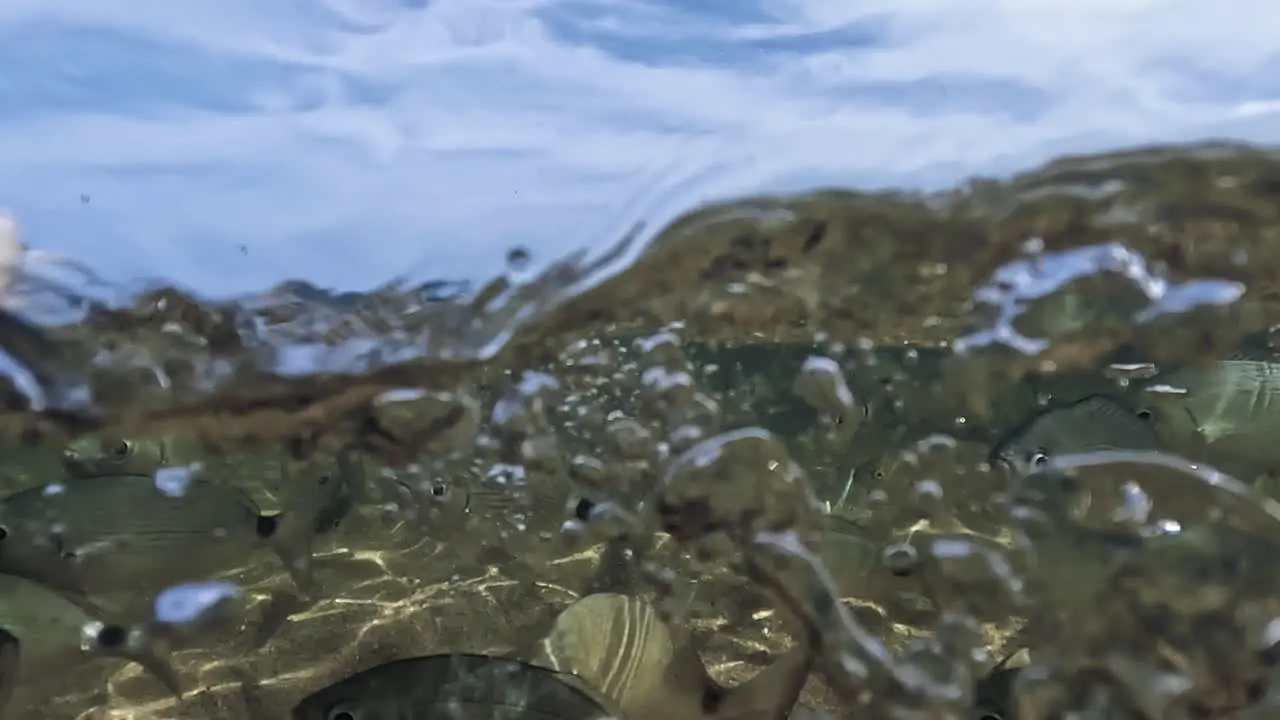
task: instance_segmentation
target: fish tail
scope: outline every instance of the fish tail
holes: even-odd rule
[[[314,525],[308,521],[304,514],[296,511],[285,511],[274,516],[277,528],[269,543],[299,590],[306,594],[311,593],[315,586],[312,558],[314,535]]]
[[[108,623],[94,622],[84,626],[82,638],[82,646],[101,656],[118,658],[136,663],[155,678],[172,694],[179,700],[183,697],[182,685],[176,669],[173,664],[168,644],[163,639],[167,633],[154,631],[151,627],[134,628]]]
[[[258,623],[251,638],[249,647],[255,651],[267,645],[284,625],[290,617],[308,608],[309,604],[305,598],[290,592],[275,592],[270,594],[264,608],[259,616]]]
[[[271,544],[300,590],[309,594],[314,588],[312,557],[314,537],[334,531],[352,510],[363,477],[359,461],[348,452],[339,453],[334,469],[308,472],[301,477],[288,477],[288,500],[283,511],[275,516],[274,532],[270,538]]]

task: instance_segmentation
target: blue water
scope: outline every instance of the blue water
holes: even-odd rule
[[[580,245],[604,245],[640,216],[658,224],[691,205],[733,193],[835,184],[936,186],[970,174],[1011,172],[1057,154],[1145,142],[1220,137],[1267,141],[1277,137],[1276,61],[1280,25],[1256,21],[1272,9],[1258,0],[1223,0],[1212,5],[1134,0],[833,3],[825,0],[726,2],[558,0],[444,0],[437,2],[312,3],[235,0],[199,6],[154,2],[96,5],[58,0],[13,0],[0,9],[0,202],[22,218],[29,244],[79,257],[115,279],[162,275],[209,295],[240,294],[295,276],[340,289],[365,289],[394,277],[483,276],[499,267],[506,247],[520,243],[545,260]]]

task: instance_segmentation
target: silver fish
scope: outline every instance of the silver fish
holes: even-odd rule
[[[181,697],[182,693],[177,673],[162,648],[167,638],[165,629],[160,626],[126,626],[109,622],[102,612],[83,598],[59,593],[27,579],[9,575],[0,575],[0,626],[20,642],[20,662],[10,661],[16,669],[16,684],[20,685],[30,678],[46,677],[48,673],[65,673],[68,667],[89,658],[114,658],[137,663],[154,676],[175,696]],[[12,692],[13,683],[5,675],[2,692]],[[11,670],[11,666],[2,666],[0,676]]]
[[[1042,412],[1011,432],[993,451],[993,458],[1023,472],[1042,467],[1055,455],[1120,449],[1143,450],[1163,450],[1164,443],[1140,410],[1131,409],[1118,400],[1103,396],[1091,396],[1074,403]]]
[[[266,546],[277,553],[300,588],[309,592],[313,585],[310,558],[313,535],[331,528],[350,508],[352,500],[348,477],[326,474],[314,481],[296,480],[287,510],[273,515],[261,514],[252,499],[235,487],[199,476],[189,479],[181,489],[164,489],[150,475],[76,476],[63,482],[23,490],[0,501],[0,571],[26,577],[60,590],[92,594],[123,593],[136,598],[178,583],[205,578],[241,565],[252,551]]]
[[[390,490],[399,497],[395,503],[420,523],[429,542],[446,547],[458,566],[501,565],[506,576],[521,582],[535,582],[543,571],[540,565],[568,552],[567,538],[561,531],[565,522],[582,513],[574,484],[563,477],[537,477],[518,486],[504,487],[495,482],[484,482],[475,478],[413,473],[393,477]]]
[[[446,654],[397,660],[373,667],[312,693],[297,704],[292,711],[293,720],[463,720],[604,720],[615,716],[572,678],[550,670],[511,659],[471,654]]]
[[[786,718],[808,674],[812,654],[803,646],[797,646],[751,679],[731,689],[715,684],[685,634],[662,620],[654,606],[640,598],[604,593],[585,597],[564,609],[537,648],[534,662],[581,678],[617,704],[622,717],[633,718],[662,717],[671,720]]]
[[[1144,387],[1143,398],[1157,432],[1171,446],[1198,456],[1194,458],[1245,476],[1280,471],[1280,371],[1280,359],[1264,352],[1235,353],[1225,360],[1158,374]]]

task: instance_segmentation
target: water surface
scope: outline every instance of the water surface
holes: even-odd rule
[[[276,7],[232,3],[201,11],[11,2],[1,13],[0,203],[10,207],[3,293],[5,492],[61,481],[69,471],[64,451],[102,437],[165,445],[163,460],[244,489],[266,510],[286,509],[289,484],[340,456],[360,458],[358,508],[316,548],[320,594],[263,647],[247,646],[263,604],[176,654],[190,693],[178,705],[137,668],[98,662],[70,692],[59,676],[21,689],[14,717],[276,718],[318,687],[389,659],[438,652],[520,653],[580,593],[599,590],[696,599],[686,625],[716,679],[736,683],[817,629],[817,664],[801,702],[837,717],[965,717],[974,710],[974,681],[1007,653],[1027,646],[1043,679],[1018,686],[1019,718],[1107,707],[1108,717],[1260,717],[1271,711],[1273,584],[1265,559],[1280,520],[1270,476],[1209,474],[1198,445],[1170,444],[1165,455],[1079,458],[1066,476],[1022,478],[991,453],[1036,414],[1101,393],[1134,403],[1139,363],[1179,369],[1273,343],[1279,165],[1272,142],[1271,34],[1251,1],[1234,0],[1212,11],[1130,4],[867,5],[845,15],[814,3],[738,9],[578,2]],[[442,481],[511,498],[476,527],[455,527],[433,488]],[[256,599],[290,581],[266,555],[227,572]],[[571,488],[605,513],[548,512],[534,500],[544,487]]]

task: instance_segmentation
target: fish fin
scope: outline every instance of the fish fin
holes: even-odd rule
[[[0,716],[1,718],[16,689],[21,662],[21,643],[17,638],[6,630],[0,629]]]
[[[717,703],[704,709],[704,717],[720,720],[786,720],[797,703],[815,660],[813,649],[806,643],[800,643],[790,649],[750,679],[728,690],[715,685],[711,690],[719,690]]]
[[[277,518],[278,529],[271,539],[271,546],[285,567],[286,571],[302,594],[310,596],[316,591],[312,558],[313,546],[313,536],[308,530],[286,522],[286,513],[281,513]]]
[[[310,603],[299,594],[281,591],[271,593],[266,601],[251,639],[249,647],[254,650],[262,649],[278,633],[292,616],[309,607]]]
[[[92,654],[104,657],[112,657],[136,663],[159,681],[172,694],[180,701],[183,697],[182,684],[172,661],[168,643],[162,640],[166,633],[150,627],[130,627],[97,621],[92,621],[82,628],[81,647]]]
[[[358,479],[347,474],[356,472],[349,457],[333,471],[327,472],[306,462],[303,477],[290,477],[286,491],[288,495],[282,512],[275,515],[276,525],[270,537],[271,544],[301,592],[308,595],[316,591],[312,558],[315,535],[331,531],[344,519],[354,505],[353,483],[358,483]],[[287,477],[297,473],[284,473]]]

